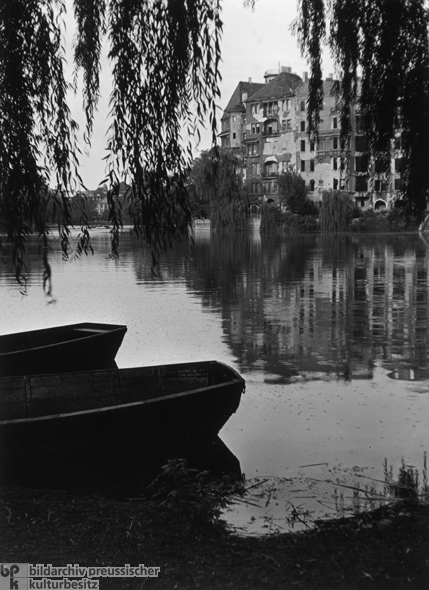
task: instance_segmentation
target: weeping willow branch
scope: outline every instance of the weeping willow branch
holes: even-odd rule
[[[212,150],[203,152],[193,165],[190,176],[190,182],[199,200],[210,200],[210,217],[212,230],[242,230],[246,228],[249,208],[247,197],[242,185],[241,177],[237,174],[237,170],[241,163],[241,159],[234,150],[219,148],[213,148]]]
[[[323,192],[319,218],[321,232],[335,234],[347,231],[351,223],[353,216],[354,204],[353,200],[348,193],[343,191],[330,190]]]
[[[185,231],[190,222],[190,206],[185,184],[185,172],[189,166],[191,155],[190,139],[204,120],[209,119],[214,141],[216,137],[216,101],[219,96],[220,39],[222,28],[219,0],[74,0],[74,14],[77,28],[74,42],[75,88],[79,74],[83,72],[83,106],[86,116],[85,142],[90,142],[99,95],[101,49],[104,41],[108,42],[113,71],[113,87],[110,102],[112,119],[107,148],[106,178],[110,183],[109,200],[110,220],[112,224],[112,254],[117,254],[122,220],[118,189],[122,181],[128,184],[127,206],[133,219],[135,232],[151,245],[154,258],[171,245],[176,236]],[[65,4],[63,0],[3,0],[0,4],[0,138],[0,230],[12,247],[18,282],[25,283],[24,258],[28,236],[35,231],[47,243],[50,220],[59,220],[59,230],[64,258],[69,254],[71,218],[70,198],[83,184],[79,174],[79,147],[77,141],[77,126],[71,116],[67,101],[72,88],[66,80],[63,67],[65,52],[62,41]],[[91,251],[91,246],[87,217],[83,212],[77,249],[79,254]],[[43,204],[47,186],[54,184],[53,205],[46,210]],[[50,267],[46,266],[46,284],[48,290]]]
[[[330,0],[299,0],[299,16],[296,30],[302,52],[310,61],[310,75],[308,109],[309,130],[312,135],[317,127],[322,104],[320,62],[323,42],[326,42],[337,65],[340,76],[341,120],[341,139],[343,147],[351,128],[350,115],[352,107],[356,101],[363,118],[363,127],[368,139],[369,154],[374,160],[385,161],[387,174],[392,151],[392,144],[396,132],[401,131],[405,182],[403,195],[408,213],[421,218],[425,212],[429,186],[429,62],[428,26],[429,18],[424,0]]]

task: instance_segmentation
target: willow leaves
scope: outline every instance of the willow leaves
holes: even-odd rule
[[[128,185],[127,202],[136,233],[151,244],[155,259],[190,222],[190,207],[185,185],[185,173],[190,161],[190,139],[200,123],[209,120],[215,138],[216,131],[215,102],[218,97],[221,23],[219,0],[73,0],[77,34],[74,41],[75,78],[83,71],[83,107],[86,114],[85,142],[90,142],[99,94],[102,45],[107,41],[113,76],[111,103],[112,122],[107,143],[106,174],[110,186],[109,197],[110,219],[112,223],[112,252],[116,254],[122,221],[119,194],[120,182]],[[80,150],[77,140],[77,126],[71,116],[68,104],[71,89],[64,72],[63,20],[65,15],[65,2],[58,0],[3,0],[0,4],[0,143],[0,231],[12,243],[18,280],[25,281],[24,254],[29,233],[35,231],[46,239],[49,233],[49,211],[55,210],[55,219],[59,220],[64,256],[68,255],[71,220],[70,196],[83,185],[78,171]],[[86,219],[83,214],[78,252],[88,252],[90,242]]]

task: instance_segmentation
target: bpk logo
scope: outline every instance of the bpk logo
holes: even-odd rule
[[[28,590],[28,563],[2,563],[0,566],[0,590]]]

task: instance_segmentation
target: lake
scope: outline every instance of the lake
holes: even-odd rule
[[[211,234],[208,230],[195,231],[194,245],[179,244],[160,263],[156,277],[152,277],[149,251],[124,231],[118,260],[109,259],[109,231],[93,230],[94,255],[62,261],[57,240],[52,242],[53,299],[47,299],[42,293],[42,272],[35,245],[31,245],[28,263],[29,279],[27,296],[21,295],[9,262],[0,266],[1,333],[86,321],[110,322],[129,325],[127,334],[116,360],[120,367],[214,359],[223,361],[237,369],[246,380],[246,391],[239,409],[219,435],[238,460],[249,482],[252,503],[236,503],[225,517],[240,530],[252,533],[302,528],[306,520],[342,513],[356,503],[358,487],[362,503],[370,503],[383,485],[385,459],[396,476],[402,460],[418,469],[422,479],[424,453],[428,450],[427,426],[429,415],[429,245],[420,235],[346,235],[335,238],[313,235],[284,237],[262,236],[256,231],[233,236]]]

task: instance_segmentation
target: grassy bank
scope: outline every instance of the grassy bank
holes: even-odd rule
[[[0,506],[0,553],[2,562],[50,563],[54,565],[79,564],[83,566],[116,566],[145,564],[162,568],[158,578],[114,578],[100,580],[100,589],[135,589],[144,588],[171,589],[277,589],[297,588],[322,590],[333,589],[399,589],[421,590],[429,588],[429,505],[414,503],[400,503],[349,519],[330,521],[304,533],[284,534],[261,538],[242,538],[230,533],[220,524],[204,524],[161,511],[158,503],[143,501],[120,502],[99,497],[87,497],[69,493],[9,487],[2,490]]]

